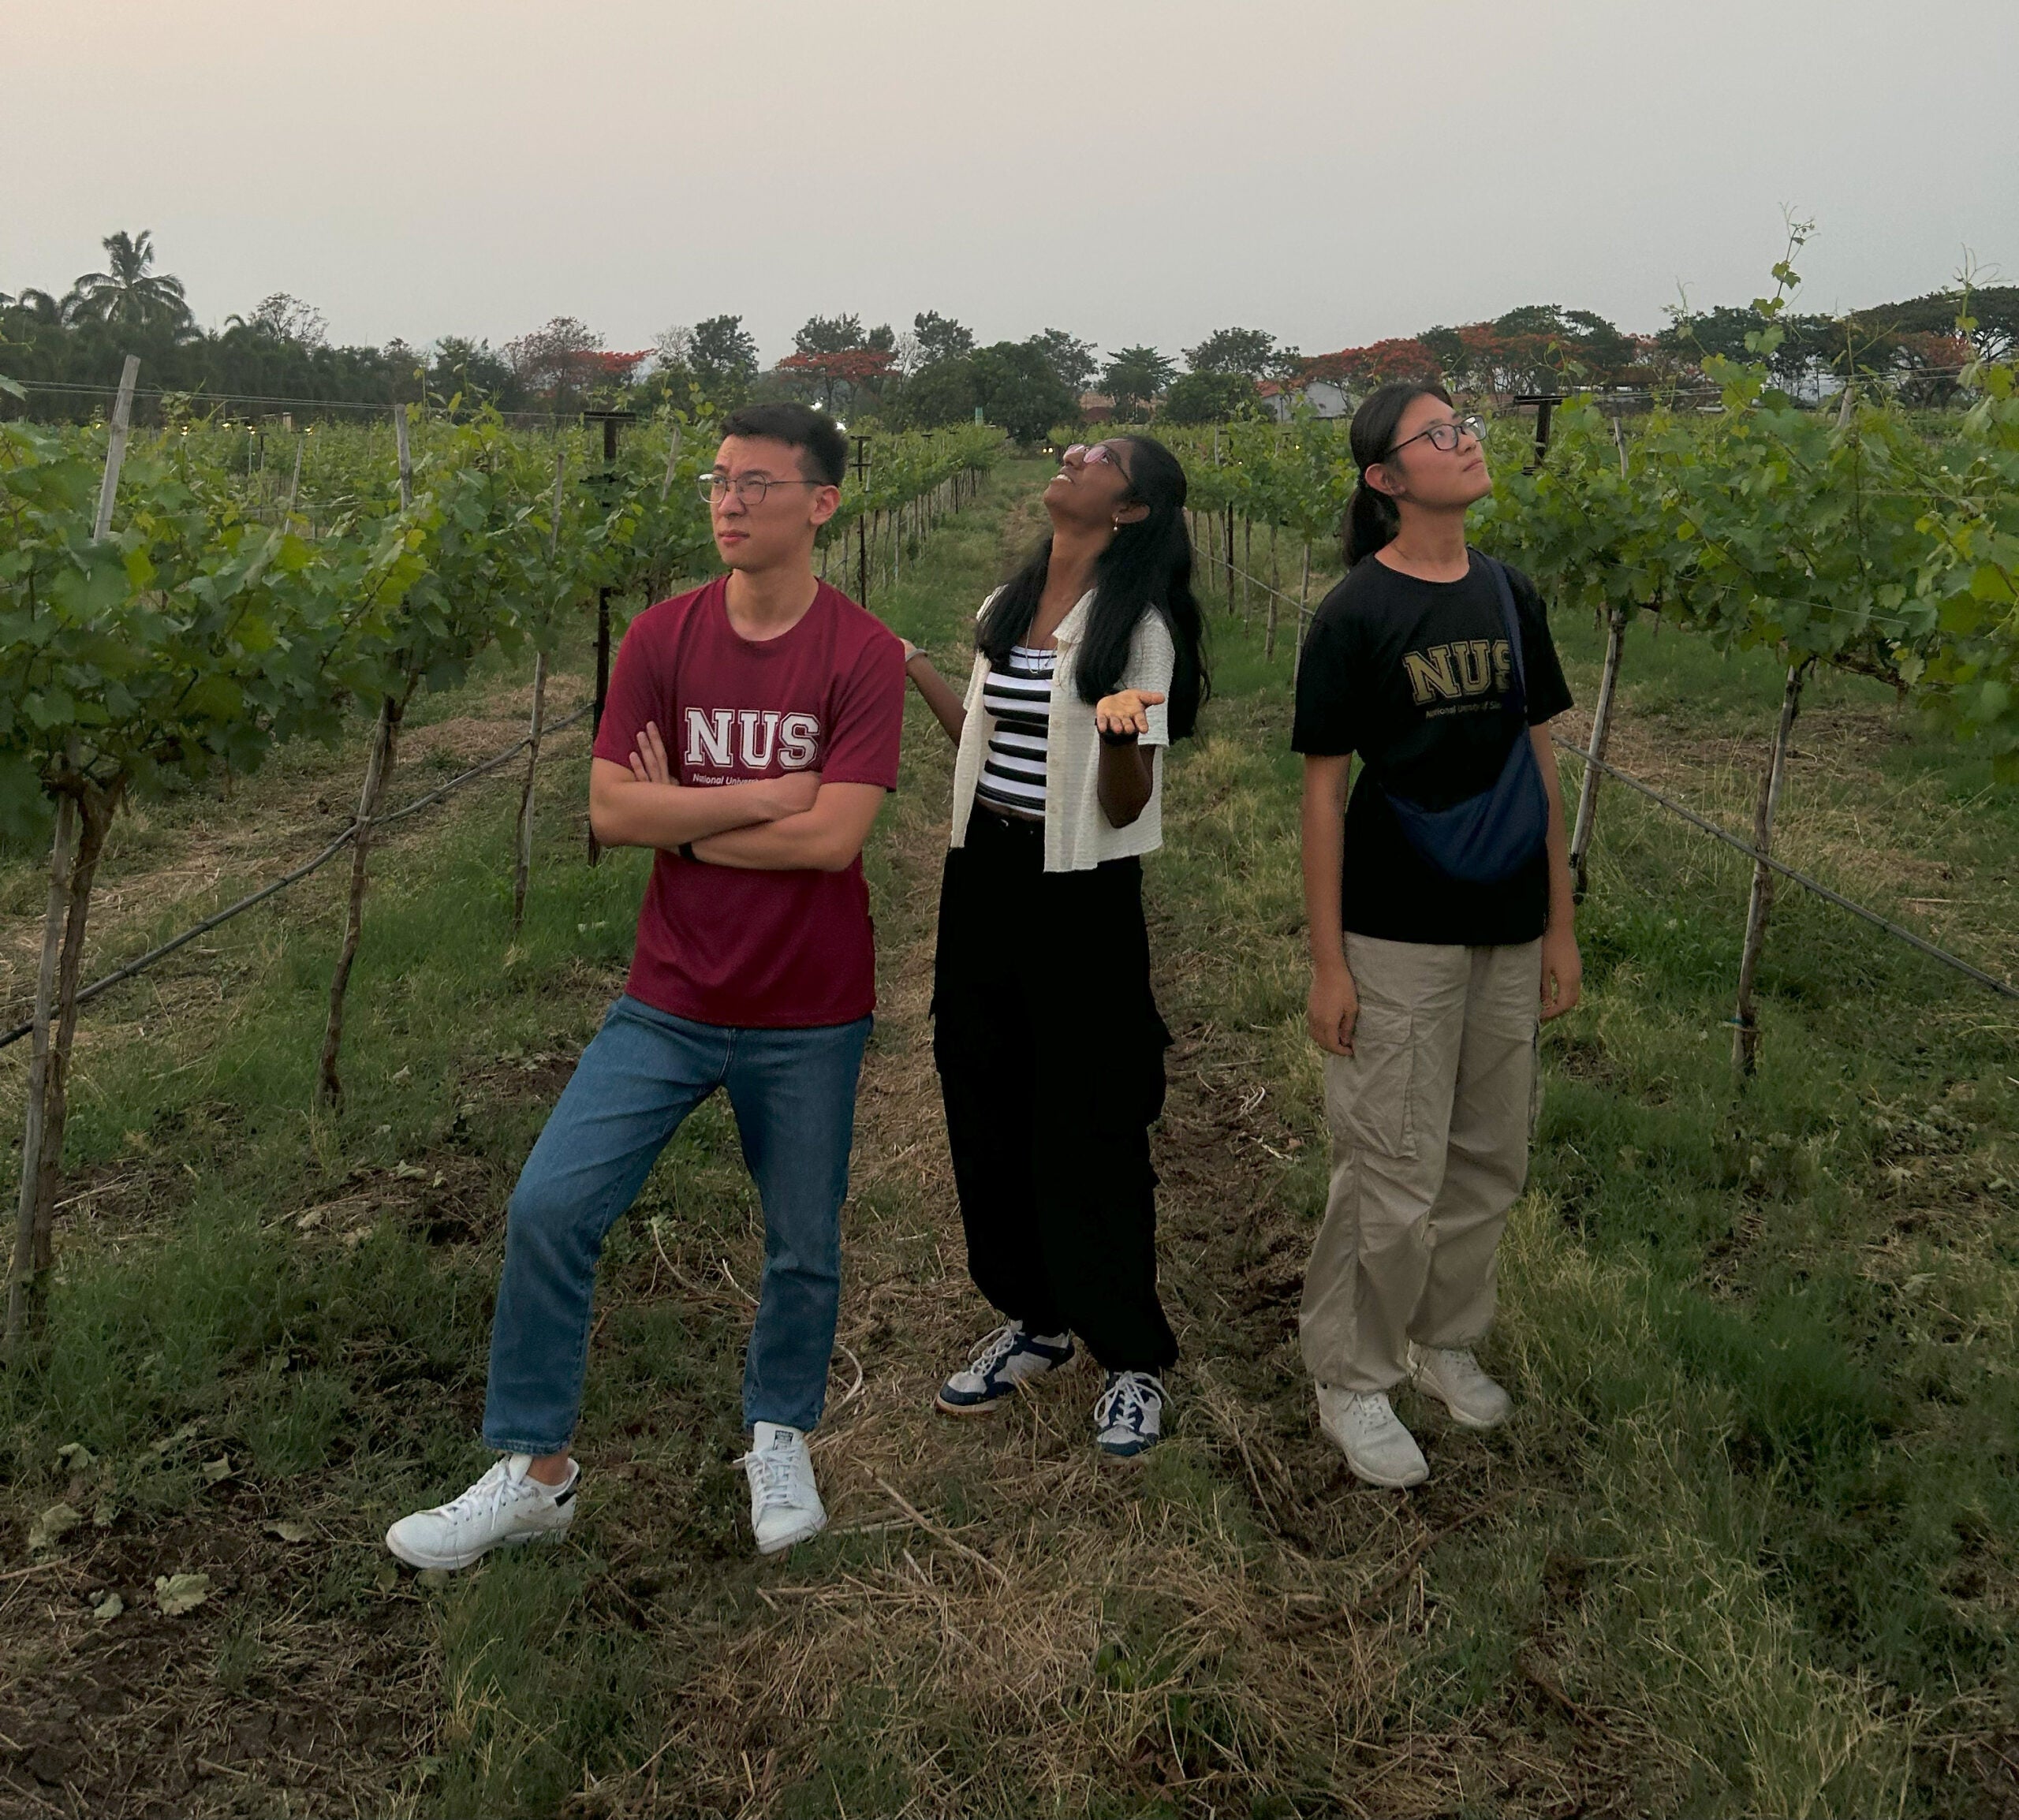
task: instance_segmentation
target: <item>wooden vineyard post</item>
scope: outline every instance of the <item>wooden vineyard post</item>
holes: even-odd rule
[[[1772,903],[1775,874],[1764,860],[1770,853],[1778,804],[1784,781],[1787,755],[1802,690],[1813,660],[1806,658],[1788,669],[1781,710],[1769,762],[1756,808],[1752,843],[1756,855],[1751,887],[1734,1024],[1734,1066],[1748,1076],[1755,1072],[1759,1045],[1755,994],[1757,971]]]
[[[357,811],[345,936],[331,982],[325,1036],[319,1065],[319,1088],[324,1101],[333,1105],[341,1100],[341,1087],[336,1066],[341,1042],[348,983],[359,945],[373,824],[396,759],[397,737],[404,709],[390,691],[382,699]]]
[[[123,779],[106,788],[77,774],[65,780],[51,861],[50,887],[38,977],[16,1240],[7,1316],[6,1344],[10,1352],[24,1329],[37,1285],[52,1264],[54,1214],[66,1121],[69,1066],[74,1038],[90,900],[95,872],[123,789]]]
[[[83,778],[77,781],[78,834],[65,882],[62,941],[54,984],[54,1029],[48,1035],[39,1149],[35,1181],[29,1274],[38,1279],[52,1263],[54,1215],[67,1115],[69,1069],[76,1027],[87,924],[95,876],[123,789],[123,779],[106,789]]]
[[[95,520],[94,540],[103,540],[109,533],[118,486],[129,432],[132,399],[140,362],[136,356],[125,356],[110,425],[106,458]]]
[[[1600,766],[1607,755],[1625,636],[1632,609],[1615,602],[1608,610],[1608,639],[1579,798],[1569,855],[1573,882],[1573,902],[1582,903],[1587,893],[1588,852],[1595,834],[1595,807],[1603,774]],[[1621,476],[1625,479],[1629,469],[1621,418],[1615,414],[1611,420]]]
[[[592,715],[592,743],[599,733],[606,699],[610,667],[610,587],[600,585],[597,591],[597,626],[595,640],[595,680]],[[599,864],[601,847],[592,825],[587,834],[587,862],[592,867]]]
[[[1554,406],[1566,401],[1565,395],[1554,393],[1531,393],[1517,395],[1512,401],[1515,406],[1534,405],[1537,411],[1533,449],[1524,472],[1532,472],[1542,466],[1547,458],[1550,442]]]
[[[33,1288],[52,1262],[54,1197],[67,1115],[67,1080],[91,888],[121,787],[101,788],[81,772],[80,752],[73,743],[57,806],[43,934],[37,974],[14,1244],[6,1320],[5,1344],[10,1355],[24,1330]],[[106,457],[94,521],[95,541],[109,535],[126,444],[140,361],[126,356],[110,424]]]
[[[401,506],[403,512],[409,509],[412,502],[412,456],[408,423],[405,407],[396,404],[394,407],[394,428]]]
[[[397,732],[404,714],[405,698],[396,700],[390,678],[375,723],[356,819],[345,935],[331,981],[324,1041],[319,1069],[319,1091],[326,1102],[334,1105],[341,1098],[341,1086],[336,1067],[341,1042],[348,983],[359,945],[373,825],[396,759]],[[394,417],[401,510],[410,509],[412,503],[411,450],[405,407],[395,404]]]
[[[595,684],[592,718],[593,738],[599,728],[607,696],[610,661],[610,601],[613,590],[606,585],[598,588]],[[606,485],[614,480],[619,423],[632,420],[633,412],[609,411],[584,413],[584,420],[599,420],[603,429],[604,468],[588,477],[593,484]],[[601,848],[592,826],[587,834],[587,860],[592,867],[599,864]]]
[[[1231,616],[1236,610],[1236,567],[1233,552],[1234,507],[1230,502],[1225,508],[1222,530],[1222,539],[1228,614]]]
[[[683,430],[680,422],[675,421],[670,427],[668,454],[659,490],[659,498],[662,503],[670,493],[683,444]],[[652,573],[652,592],[662,593],[671,578],[655,563]]]
[[[297,449],[282,526],[283,532],[291,532],[297,502],[306,442],[305,437],[297,440]]]
[[[534,786],[543,725],[543,707],[547,666],[547,653],[543,650],[536,650],[528,744],[528,761],[517,814],[513,910],[511,927],[515,938],[522,927],[528,884],[532,841]]]
[[[1253,564],[1252,519],[1244,515],[1241,520],[1243,552],[1241,582],[1241,614],[1245,629],[1249,623],[1252,604],[1252,585]]]
[[[26,1315],[28,1289],[35,1272],[34,1251],[38,1190],[44,1139],[53,1005],[58,957],[77,839],[77,806],[75,798],[65,793],[58,801],[49,870],[49,889],[35,999],[16,1232],[6,1325],[6,1344],[10,1355],[19,1338]]]
[[[676,422],[671,427],[667,459],[660,489],[660,499],[664,502],[670,491],[683,442],[682,427]]]
[[[1301,653],[1309,612],[1308,603],[1312,548],[1311,540],[1308,536],[1305,540],[1297,621],[1293,631],[1293,686],[1301,675]]]
[[[1587,893],[1588,851],[1595,834],[1595,808],[1602,775],[1600,763],[1606,757],[1630,608],[1616,603],[1607,610],[1608,637],[1599,692],[1595,705],[1584,771],[1581,782],[1569,856],[1573,880],[1573,901],[1582,902]]]
[[[867,607],[869,596],[869,566],[867,512],[857,513],[857,604]],[[858,434],[853,438],[856,446],[855,466],[860,490],[867,490],[868,435]]]
[[[1304,539],[1297,622],[1292,633],[1296,648],[1293,658],[1293,666],[1301,661],[1301,636],[1308,595],[1312,550],[1311,539],[1308,536]],[[1278,595],[1271,594],[1265,634],[1265,659],[1272,660],[1275,652],[1278,622]]]
[[[533,833],[533,806],[536,776],[542,740],[547,662],[545,649],[536,647],[528,743],[528,755],[517,819],[512,931],[515,938],[522,927],[528,883]],[[550,544],[550,566],[557,561],[562,514],[565,469],[565,449],[558,450]]]

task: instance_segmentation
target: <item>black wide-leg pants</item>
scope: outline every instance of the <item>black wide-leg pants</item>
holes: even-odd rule
[[[1161,1112],[1166,1089],[1164,1051],[1171,1040],[1151,994],[1140,862],[1132,856],[1079,872],[1045,873],[1042,825],[1012,821],[976,807],[963,847],[949,851],[942,882],[935,975],[935,1047],[972,1281],[993,1306],[1038,1334],[1073,1331],[1106,1369],[1160,1371],[1176,1360],[1177,1345],[1156,1292],[1155,1189],[1148,1129]]]

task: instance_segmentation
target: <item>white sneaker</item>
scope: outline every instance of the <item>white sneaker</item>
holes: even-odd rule
[[[1418,1347],[1411,1342],[1407,1353],[1410,1378],[1419,1389],[1442,1401],[1454,1419],[1465,1427],[1483,1430],[1498,1426],[1510,1413],[1512,1401],[1506,1390],[1483,1371],[1469,1349]]]
[[[1028,1333],[1021,1321],[1012,1319],[980,1342],[968,1365],[946,1379],[935,1397],[936,1407],[946,1413],[964,1415],[987,1412],[1020,1387],[1070,1362],[1075,1349],[1070,1333],[1039,1336]]]
[[[1161,1419],[1166,1395],[1160,1378],[1155,1374],[1135,1371],[1108,1371],[1104,1389],[1093,1409],[1095,1447],[1113,1457],[1134,1458],[1161,1441]]]
[[[580,1464],[571,1462],[570,1476],[562,1486],[550,1486],[528,1475],[531,1456],[517,1453],[499,1460],[460,1497],[441,1506],[408,1515],[391,1526],[385,1538],[387,1548],[399,1559],[419,1568],[457,1569],[470,1565],[492,1549],[558,1538],[565,1533],[575,1511]]]
[[[827,1525],[827,1516],[815,1482],[808,1443],[802,1432],[790,1427],[759,1421],[754,1425],[752,1448],[741,1460],[751,1486],[752,1526],[759,1553],[769,1556],[816,1534]]]
[[[1427,1464],[1413,1436],[1394,1412],[1385,1393],[1356,1393],[1319,1386],[1317,1391],[1321,1431],[1344,1452],[1351,1471],[1364,1481],[1383,1487],[1401,1488],[1420,1483],[1428,1477]]]

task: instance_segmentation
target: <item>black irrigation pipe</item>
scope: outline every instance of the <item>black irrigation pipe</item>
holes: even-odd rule
[[[312,874],[353,842],[359,829],[355,818],[351,825],[315,856],[286,874],[80,990],[76,1001],[80,1006],[144,970],[193,940]],[[531,740],[528,737],[397,809],[373,820],[375,830],[433,804],[461,785],[498,770],[526,749]],[[591,714],[593,704],[588,704],[543,729],[543,740],[567,729]],[[0,1034],[0,1049],[32,1034],[33,1020]]]
[[[2019,988],[1976,967],[1785,863],[1758,851],[1749,844],[1603,759],[1595,759],[1576,745],[1552,735],[1554,744],[1625,785],[1744,854],[1834,904],[1862,919],[2006,998],[2019,1000]]]

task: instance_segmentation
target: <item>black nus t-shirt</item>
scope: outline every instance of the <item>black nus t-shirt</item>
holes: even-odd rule
[[[1379,938],[1422,943],[1496,945],[1528,942],[1543,934],[1548,905],[1547,853],[1542,852],[1510,878],[1487,886],[1454,881],[1434,868],[1409,845],[1380,785],[1431,809],[1442,809],[1493,787],[1520,729],[1504,701],[1514,687],[1504,617],[1487,558],[1472,552],[1465,579],[1439,584],[1402,575],[1371,555],[1361,560],[1317,608],[1301,658],[1293,747],[1312,756],[1357,754],[1364,763],[1346,809],[1341,919],[1345,931]],[[1522,642],[1528,724],[1540,725],[1572,705],[1539,596],[1526,576],[1510,569]]]

